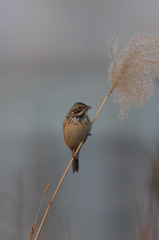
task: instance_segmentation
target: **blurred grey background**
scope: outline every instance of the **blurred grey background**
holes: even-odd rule
[[[108,70],[109,66],[108,45],[112,37],[119,36],[120,42],[118,52],[125,47],[129,40],[138,33],[145,32],[159,37],[159,16],[158,12],[159,2],[155,0],[113,0],[109,1],[99,0],[49,0],[41,1],[1,0],[0,5],[0,235],[2,240],[29,239],[31,227],[34,221],[44,190],[50,180],[52,184],[44,203],[38,219],[38,225],[57,185],[67,165],[71,159],[71,154],[64,142],[63,137],[62,124],[66,114],[72,105],[77,101],[81,101],[93,107],[89,114],[92,120],[110,87]],[[80,173],[72,175],[71,168],[57,196],[49,214],[39,239],[71,239],[76,240],[85,239],[89,240],[102,239],[116,240],[135,239],[139,224],[138,207],[142,219],[146,213],[149,169],[152,156],[157,152],[159,127],[159,84],[156,79],[154,92],[145,108],[131,110],[121,129],[118,118],[119,106],[114,104],[111,96],[109,99],[92,129],[92,136],[83,147],[80,154]]]

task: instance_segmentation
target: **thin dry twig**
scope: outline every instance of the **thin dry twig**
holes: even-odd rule
[[[35,228],[38,216],[42,205],[46,194],[51,184],[50,182],[49,182],[45,190],[41,201],[36,215],[35,220],[33,226],[32,224],[31,233],[30,240],[34,239],[33,238]]]

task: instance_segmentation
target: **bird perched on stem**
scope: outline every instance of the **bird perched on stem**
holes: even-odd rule
[[[87,111],[92,108],[84,103],[78,102],[74,104],[66,116],[65,121],[64,119],[63,127],[64,139],[67,145],[70,149],[74,158],[72,165],[72,170],[74,174],[75,170],[77,173],[79,170],[79,163],[78,158],[79,152],[75,157],[74,154],[75,153],[77,148],[81,141],[85,139],[85,141],[90,134],[91,128],[91,122],[87,114]]]

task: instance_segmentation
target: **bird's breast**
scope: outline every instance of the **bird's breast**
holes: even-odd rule
[[[66,143],[70,149],[77,148],[81,141],[85,138],[86,138],[91,129],[91,125],[85,122],[81,123],[69,123],[65,125],[64,130],[64,138]]]

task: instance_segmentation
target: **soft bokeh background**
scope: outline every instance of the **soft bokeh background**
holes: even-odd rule
[[[38,221],[38,225],[57,184],[71,158],[71,155],[63,140],[62,124],[66,114],[71,106],[77,101],[81,101],[93,107],[93,111],[88,114],[92,120],[110,87],[108,70],[109,68],[108,43],[113,36],[120,36],[119,52],[135,34],[143,32],[159,36],[159,16],[158,12],[159,2],[155,0],[73,0],[47,0],[43,1],[1,0],[0,5],[0,163],[0,238],[5,240],[16,239],[29,239],[31,229],[43,192],[50,180],[52,185],[44,203]],[[41,234],[40,239],[88,239],[107,239],[112,240],[135,239],[139,224],[138,208],[140,209],[141,221],[146,213],[149,169],[151,158],[157,151],[159,127],[159,84],[156,79],[154,92],[146,106],[141,109],[133,109],[121,129],[118,117],[118,107],[109,99],[103,110],[92,129],[92,136],[83,147],[80,154],[80,173],[72,175],[70,170],[56,198]]]

